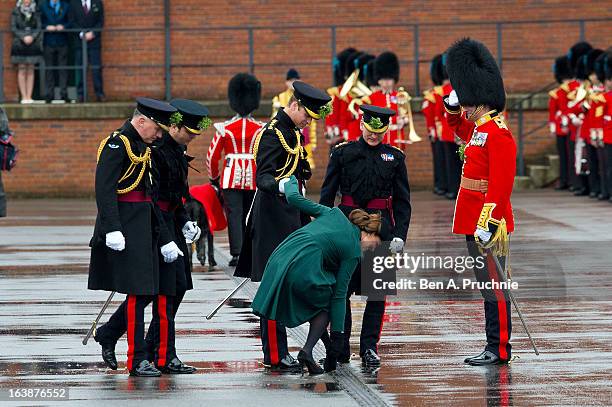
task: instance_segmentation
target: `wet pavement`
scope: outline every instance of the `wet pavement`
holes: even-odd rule
[[[288,405],[410,405],[523,406],[612,405],[612,298],[608,257],[612,244],[611,223],[612,205],[549,190],[515,194],[513,201],[519,228],[513,237],[515,280],[529,279],[535,264],[558,263],[568,286],[583,273],[589,277],[584,287],[594,286],[590,297],[566,295],[520,298],[521,307],[541,354],[536,357],[515,313],[513,317],[513,353],[517,357],[509,366],[471,367],[462,364],[463,357],[479,353],[484,345],[484,320],[481,300],[389,298],[379,352],[384,362],[378,371],[363,370],[357,358],[334,374],[314,377],[267,372],[262,366],[257,319],[249,312],[253,285],[241,292],[209,322],[203,317],[237,284],[225,266],[211,271],[199,265],[194,270],[194,290],[188,293],[177,317],[177,349],[182,360],[199,368],[197,374],[150,379],[129,377],[124,368],[126,340],[119,341],[117,348],[120,370],[107,370],[99,358],[100,347],[92,340],[84,347],[81,341],[108,293],[86,291],[88,247],[96,211],[94,202],[74,200],[35,200],[9,201],[9,217],[0,221],[0,405],[62,404],[67,401],[6,401],[8,388],[46,388],[69,387],[69,399],[74,403],[95,405],[147,399],[150,405],[166,404],[243,406],[279,404]],[[432,236],[451,243],[461,239],[449,237],[454,204],[425,192],[413,193],[413,213],[408,246],[432,240]],[[365,303],[358,297],[353,299],[353,351],[358,350],[360,319]],[[223,233],[215,237],[218,264],[227,265],[227,239]],[[295,356],[306,331],[304,326],[290,331],[289,348]],[[106,320],[122,298],[117,295],[102,321]]]

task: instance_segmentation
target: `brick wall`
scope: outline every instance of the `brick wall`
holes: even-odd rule
[[[123,120],[113,119],[93,120],[12,120],[11,125],[17,135],[16,142],[21,151],[18,166],[10,173],[3,173],[3,180],[7,191],[10,195],[45,196],[73,196],[92,195],[97,147],[101,140],[122,124]],[[428,140],[408,147],[406,161],[411,185],[414,189],[430,188],[432,183],[431,149]],[[208,182],[204,160],[213,132],[209,130],[200,138],[192,142],[189,148],[190,154],[198,157],[194,164],[202,173],[190,172],[190,181],[192,185]],[[544,129],[528,136],[525,141],[525,153],[527,157],[538,156],[553,149],[553,141]],[[315,152],[316,167],[309,187],[314,191],[319,189],[325,172],[329,151],[321,133],[318,137],[319,148]],[[546,111],[530,111],[525,114],[525,129],[528,130],[544,123],[546,119]],[[426,139],[423,116],[416,113],[415,122],[417,132]],[[509,122],[511,129],[517,129],[515,120],[512,115]]]
[[[171,92],[176,96],[210,99],[225,98],[227,80],[236,72],[247,70],[249,58],[247,26],[276,27],[253,31],[255,72],[263,84],[264,96],[269,97],[282,90],[284,75],[288,67],[298,67],[304,79],[321,87],[330,86],[331,31],[321,26],[344,25],[336,30],[337,51],[352,45],[375,54],[388,49],[395,51],[402,62],[401,84],[414,90],[414,33],[412,27],[365,27],[390,23],[432,24],[420,27],[419,70],[422,88],[428,85],[428,62],[433,55],[444,50],[455,39],[468,35],[483,41],[496,53],[497,43],[495,25],[480,25],[460,24],[473,21],[559,20],[612,17],[612,7],[605,1],[546,0],[518,1],[471,1],[467,3],[446,0],[424,1],[377,1],[374,9],[372,1],[338,1],[299,3],[262,0],[238,0],[230,2],[204,2],[197,0],[174,0],[170,2],[172,77]],[[105,0],[107,32],[103,33],[103,58],[106,94],[111,100],[128,100],[137,95],[164,96],[164,0],[144,0],[137,2]],[[570,45],[579,39],[580,29],[577,22],[505,24],[502,31],[503,70],[509,92],[532,90],[552,80],[550,72],[552,57],[565,53]],[[612,25],[609,20],[604,22],[587,22],[584,27],[585,38],[598,47],[606,48],[612,36]],[[8,100],[17,100],[15,72],[10,65],[9,55],[11,35],[5,31],[3,36],[4,88]],[[12,2],[6,2],[0,13],[0,21],[4,21],[7,30]],[[228,26],[243,28],[230,30],[210,30]],[[133,29],[138,31],[127,32],[115,29]],[[294,28],[306,25],[310,28]]]

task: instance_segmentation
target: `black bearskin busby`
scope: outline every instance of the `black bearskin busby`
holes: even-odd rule
[[[382,53],[376,58],[375,67],[375,76],[379,79],[394,79],[396,83],[399,81],[399,77],[400,69],[399,61],[395,53],[387,51]]]
[[[356,52],[351,53],[347,58],[345,62],[345,80],[356,68],[357,70],[356,62],[360,56],[364,54],[364,53],[360,51],[356,51]]]
[[[562,83],[565,80],[573,78],[574,75],[570,66],[568,57],[564,55],[556,58],[553,67],[553,73],[555,78],[558,83]]]
[[[375,59],[373,59],[369,61],[368,62],[364,68],[365,72],[365,84],[369,87],[371,88],[378,85],[378,79],[375,74]]]
[[[604,55],[604,51],[600,49],[592,49],[592,50],[588,52],[584,58],[585,58],[586,70],[588,74],[589,75],[595,72],[595,62],[603,53]]]
[[[569,50],[567,55],[569,60],[570,66],[575,77],[577,74],[577,69],[578,63],[581,57],[592,49],[592,46],[587,42],[578,42],[572,46]]]
[[[486,105],[501,112],[505,109],[506,96],[502,76],[495,60],[488,49],[480,42],[465,37],[451,46],[447,51],[446,66],[451,85],[456,92],[461,105],[470,106]]]
[[[606,78],[606,65],[608,61],[609,57],[609,53],[603,52],[594,62],[594,70],[599,81],[603,84]]]
[[[360,70],[359,75],[359,79],[363,82],[365,82],[366,78],[365,77],[367,69],[368,68],[365,68],[368,62],[374,60],[375,56],[370,54],[364,53],[356,60],[356,64],[359,70]]]
[[[355,48],[349,47],[337,54],[333,61],[333,70],[334,82],[335,86],[341,86],[344,82],[346,78],[347,74],[345,68],[346,61],[349,56],[357,51]]]
[[[607,80],[612,80],[612,55],[609,51],[606,55],[604,66],[605,78]]]
[[[229,81],[228,90],[228,97],[231,108],[241,116],[247,116],[259,107],[261,96],[261,84],[255,76],[245,73],[238,73]]]
[[[442,56],[443,55],[439,54],[434,56],[431,62],[430,69],[430,76],[432,81],[434,85],[438,86],[442,85],[444,79],[443,74],[443,67]]]

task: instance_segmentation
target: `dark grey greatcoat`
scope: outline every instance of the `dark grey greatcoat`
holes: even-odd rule
[[[302,135],[289,116],[281,109],[270,123],[266,125],[260,139],[256,161],[256,183],[257,189],[248,220],[239,261],[234,276],[250,278],[255,282],[261,281],[265,267],[270,256],[279,244],[290,234],[308,222],[310,218],[300,213],[298,209],[288,204],[284,195],[278,192],[278,182],[274,178],[280,175],[280,170],[286,165],[289,155],[282,146],[275,129],[280,130],[286,142],[290,148],[295,148],[298,138]],[[301,184],[311,176],[309,164],[305,158],[300,158],[297,168],[294,174]]]
[[[93,236],[90,243],[91,249],[88,288],[94,290],[116,291],[120,293],[138,295],[158,295],[159,289],[158,244],[168,243],[159,241],[159,220],[152,202],[119,202],[116,190],[130,185],[136,180],[140,170],[140,164],[128,179],[118,184],[119,180],[126,171],[130,164],[126,148],[117,134],[109,138],[102,149],[96,169],[95,190],[98,213]],[[139,155],[143,154],[147,146],[128,120],[118,131],[129,139],[131,148],[134,154]],[[105,245],[106,233],[120,230],[126,239],[126,248],[122,251],[114,251]],[[150,194],[152,189],[150,176],[148,168],[136,189]]]

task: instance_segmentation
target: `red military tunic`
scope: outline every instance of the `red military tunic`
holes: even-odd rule
[[[435,96],[435,87],[434,89],[426,90],[424,93],[424,97],[422,106],[421,110],[424,116],[428,134],[432,140],[439,140],[438,127],[439,123],[438,113],[438,109],[437,100]]]
[[[607,102],[605,96],[603,87],[594,87],[589,97],[588,108],[586,115],[586,121],[589,127],[588,131],[590,139],[590,143],[595,146],[599,146],[599,136],[601,135],[604,124],[604,114]]]
[[[572,107],[570,107],[570,103],[571,103],[575,100],[577,92],[577,88],[579,88],[581,84],[578,80],[571,80],[567,85],[566,102],[561,107],[562,111],[562,115],[568,118],[568,125],[570,133],[570,141],[576,141],[577,128],[571,119],[576,115],[572,111]]]
[[[443,98],[447,96],[451,93],[453,89],[451,83],[447,83],[443,85],[435,88],[436,105],[437,111],[437,116],[440,121],[439,136],[441,141],[455,143],[455,134],[449,125],[446,118],[444,105]]]
[[[387,94],[380,90],[379,90],[368,96],[371,105],[392,109],[398,113],[390,118],[390,122],[389,129],[385,135],[383,143],[392,145],[404,150],[405,144],[400,141],[405,140],[404,132],[403,128],[398,128],[397,122],[399,117],[399,113],[397,102],[397,90]]]
[[[507,128],[504,118],[496,111],[491,111],[475,122],[468,121],[462,114],[453,114],[449,112],[446,116],[450,128],[462,139],[467,142],[464,153],[465,157],[463,165],[462,176],[474,180],[488,180],[488,185],[486,193],[460,187],[455,208],[453,226],[453,233],[457,234],[470,235],[474,234],[478,222],[481,215],[500,221],[505,218],[508,234],[514,230],[514,221],[510,198],[512,191],[516,169],[516,145],[511,133]],[[492,207],[491,211],[486,210]]]
[[[568,94],[570,92],[569,81],[564,81],[559,87],[549,92],[550,97],[549,104],[549,123],[552,129],[554,127],[554,133],[558,136],[567,136],[569,133],[569,128],[570,122],[567,116]]]
[[[612,89],[604,94],[606,101],[604,108],[603,127],[603,140],[605,144],[612,144]],[[612,165],[612,163],[608,163],[608,165]]]
[[[256,166],[252,153],[256,134],[264,124],[250,117],[242,117],[238,115],[223,123],[216,123],[215,127],[217,131],[210,145],[207,155],[207,166],[210,179],[215,179],[219,177],[219,163],[223,151],[225,154],[222,178],[220,185],[224,189],[231,189],[252,190],[256,188],[255,182]]]

